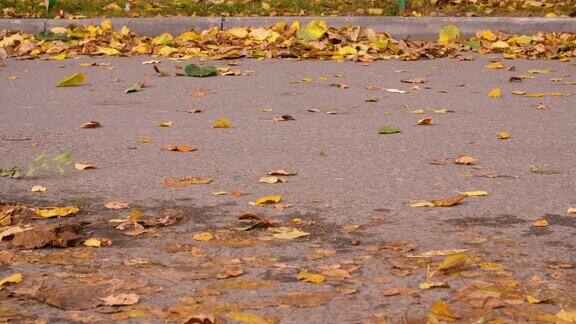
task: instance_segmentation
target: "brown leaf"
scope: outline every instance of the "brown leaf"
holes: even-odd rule
[[[437,200],[432,200],[435,206],[444,207],[448,207],[457,204],[465,198],[468,196],[464,194],[459,194],[457,195],[449,198]]]
[[[80,226],[74,223],[55,223],[53,224],[45,225],[15,234],[11,242],[13,246],[25,249],[33,249],[51,246],[56,247],[68,247],[74,245],[80,241],[81,237],[79,234]]]
[[[100,122],[96,121],[89,121],[84,123],[80,126],[83,128],[96,128],[101,127],[101,126]]]
[[[305,308],[306,307],[317,307],[322,306],[326,304],[331,301],[332,297],[329,293],[323,292],[294,292],[287,295],[282,296],[278,298],[278,302],[282,305]]]
[[[471,156],[465,155],[461,155],[457,157],[456,157],[454,161],[455,164],[466,165],[472,165],[476,164],[477,160],[477,159]]]
[[[417,77],[413,78],[407,79],[402,79],[401,82],[405,83],[420,84],[425,83],[429,81],[428,78],[424,77]]]
[[[281,116],[276,116],[272,117],[272,120],[275,121],[291,121],[295,120],[292,116],[288,115],[279,115]]]
[[[433,118],[429,117],[430,118],[425,118],[417,121],[417,125],[434,125],[434,123]]]
[[[168,186],[179,187],[191,185],[204,184],[208,184],[212,182],[212,179],[203,177],[182,177],[184,178],[177,179],[167,178],[163,180],[164,184]]]
[[[139,296],[133,293],[129,293],[127,294],[116,294],[110,295],[104,298],[100,298],[104,305],[109,306],[124,306],[137,304],[139,300]]]
[[[118,210],[128,208],[128,204],[127,203],[112,201],[114,202],[109,202],[104,205],[105,208],[110,209]]]
[[[162,148],[162,150],[169,151],[186,152],[190,152],[195,151],[198,149],[196,147],[185,145],[176,145],[168,144]]]
[[[297,173],[296,172],[288,171],[283,169],[279,169],[271,172],[269,172],[266,174],[273,176],[290,176],[297,175]]]

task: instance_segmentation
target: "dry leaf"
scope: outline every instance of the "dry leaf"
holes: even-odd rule
[[[396,89],[391,88],[387,88],[389,89],[386,89],[386,91],[392,93],[396,93],[403,94],[408,92],[408,91]]]
[[[86,240],[85,240],[83,244],[86,246],[91,247],[96,247],[107,246],[112,244],[112,242],[110,239],[102,238],[90,238]]]
[[[501,96],[501,92],[500,88],[495,88],[491,90],[488,94],[489,97],[498,98],[502,97]]]
[[[571,213],[576,214],[576,208],[572,207],[569,207],[567,211],[568,215],[569,214]]]
[[[295,120],[292,116],[288,115],[279,115],[281,116],[276,116],[272,117],[272,120],[275,121],[291,121]]]
[[[274,324],[276,321],[273,319],[267,319],[257,314],[246,312],[241,312],[233,311],[226,314],[228,318],[240,323],[249,324]],[[265,3],[266,2],[262,2],[263,8]]]
[[[258,182],[263,183],[273,184],[278,183],[283,183],[287,182],[287,180],[283,178],[274,176],[271,176],[267,177],[263,177],[258,180]]]
[[[100,298],[104,305],[109,306],[125,306],[137,304],[139,300],[139,296],[133,293],[128,293],[130,294],[116,294],[110,295],[104,298]]]
[[[453,270],[460,269],[464,268],[472,263],[472,258],[465,252],[455,254],[448,256],[442,261],[438,267],[439,270]]]
[[[510,132],[502,131],[498,133],[498,138],[501,139],[509,139],[511,136]]]
[[[452,320],[457,319],[460,317],[452,310],[451,310],[449,306],[445,301],[441,300],[436,300],[431,306],[431,313],[435,316],[437,316],[443,319],[450,319]]]
[[[433,288],[438,288],[449,287],[449,285],[445,282],[424,282],[423,284],[422,282],[419,286],[420,289],[425,290]]]
[[[46,187],[40,185],[36,185],[31,188],[31,192],[39,192],[41,193],[46,191],[47,190]]]
[[[0,291],[4,285],[9,283],[13,283],[16,284],[22,282],[23,278],[21,274],[22,273],[16,273],[12,275],[11,275],[0,280]]]
[[[252,205],[259,206],[261,205],[274,204],[281,202],[282,199],[281,196],[277,195],[268,195],[270,196],[266,196],[259,198],[253,202],[249,203]]]
[[[470,191],[461,193],[467,196],[484,196],[488,195],[488,192],[486,191]]]
[[[273,176],[290,176],[297,175],[297,173],[295,172],[289,171],[282,169],[278,169],[280,170],[271,171],[273,172],[269,172],[266,174]]]
[[[213,122],[212,127],[213,128],[230,128],[232,127],[231,124],[230,120],[229,120],[225,118],[220,118]]]
[[[318,284],[320,284],[324,282],[326,277],[321,274],[316,273],[312,273],[303,271],[304,272],[300,272],[297,276],[297,279],[302,281],[307,282]]]
[[[545,219],[540,219],[533,222],[532,226],[544,228],[549,226],[550,225],[548,221]]]
[[[78,170],[84,170],[95,169],[97,168],[93,165],[85,162],[86,163],[75,163],[75,169]]]
[[[449,198],[436,200],[430,200],[414,202],[409,205],[412,207],[449,207],[457,204],[462,200],[467,197],[467,196],[463,194],[460,194]]]
[[[96,121],[89,121],[84,123],[80,126],[83,128],[96,128],[101,127],[101,126],[100,122]]]
[[[163,180],[164,184],[168,186],[180,187],[185,186],[192,185],[205,184],[209,184],[213,181],[212,180],[211,178],[199,177],[182,177],[184,178],[177,179],[167,178]]]
[[[454,161],[455,164],[466,165],[472,165],[476,164],[477,160],[474,157],[465,155],[461,155],[457,157],[456,157]]]
[[[173,122],[171,121],[161,121],[158,123],[158,127],[164,127],[166,128],[171,127],[173,126]]]
[[[39,208],[35,210],[35,214],[38,216],[43,218],[62,217],[68,216],[76,214],[79,210],[77,207],[73,206],[67,206],[65,207],[55,207]]]
[[[417,121],[417,125],[434,125],[434,123],[433,118],[429,117],[430,118],[425,118]]]
[[[104,205],[105,208],[110,209],[118,210],[128,208],[128,204],[127,203],[117,202],[109,202]]]
[[[503,63],[499,61],[495,61],[497,62],[493,62],[487,65],[485,65],[485,68],[490,69],[503,69],[504,67]]]
[[[209,241],[215,238],[214,237],[210,232],[201,232],[203,233],[198,233],[193,236],[193,239],[197,241]]]
[[[170,144],[163,147],[162,150],[169,151],[185,152],[183,153],[195,151],[198,149],[196,147],[185,145],[184,144],[180,145],[172,145]]]
[[[450,250],[438,250],[430,251],[418,254],[407,255],[406,257],[417,258],[423,257],[428,258],[439,256],[446,256],[450,255],[457,254],[469,251],[468,249],[452,249]]]
[[[274,238],[290,240],[310,235],[311,234],[297,229],[286,227],[282,227],[280,228],[269,228],[269,231],[276,232],[273,235]]]

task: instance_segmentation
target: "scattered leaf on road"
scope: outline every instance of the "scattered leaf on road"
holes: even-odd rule
[[[495,88],[491,90],[490,90],[488,94],[489,97],[498,98],[502,97],[501,96],[501,92],[500,88]]]
[[[7,284],[12,283],[16,284],[22,282],[23,278],[21,274],[22,273],[17,273],[13,274],[0,280],[0,291],[4,285]]]
[[[467,196],[484,196],[488,195],[488,192],[486,191],[469,191],[461,193]]]
[[[84,163],[75,163],[75,166],[74,166],[76,170],[82,170],[97,169],[95,168],[97,167],[92,164],[86,162]]]
[[[268,195],[270,196],[266,196],[259,198],[253,202],[249,203],[256,206],[280,203],[282,199],[281,196],[277,195]]]
[[[464,165],[472,165],[476,164],[477,160],[477,159],[471,156],[465,155],[461,155],[457,157],[456,157],[454,161],[455,164]]]
[[[498,138],[501,139],[507,139],[511,138],[511,134],[510,133],[505,131],[502,131],[498,133]]]
[[[168,186],[173,186],[178,187],[192,185],[204,184],[208,184],[212,182],[212,178],[200,177],[182,177],[184,178],[177,179],[167,178],[163,180],[164,184]]]
[[[76,214],[79,210],[77,207],[73,206],[67,206],[65,207],[55,207],[39,208],[35,210],[35,214],[40,217],[44,218],[61,217],[70,216]]]
[[[197,241],[209,241],[215,238],[214,237],[210,232],[201,232],[203,233],[198,233],[193,236],[193,239]]]
[[[378,134],[392,134],[399,133],[402,131],[399,129],[394,128],[391,126],[384,126],[378,130]]]
[[[104,298],[100,298],[104,305],[109,306],[124,306],[133,305],[139,302],[139,297],[137,294],[131,293],[127,293],[129,294],[116,294],[110,295]]]
[[[80,126],[83,128],[97,128],[101,127],[101,126],[100,122],[96,121],[89,121],[84,123]]]
[[[218,70],[217,68],[213,66],[209,66],[201,67],[194,64],[190,64],[185,67],[185,74],[190,77],[205,77],[214,76],[218,75]]]
[[[307,271],[302,271],[297,275],[297,279],[306,282],[314,283],[316,284],[320,284],[324,282],[326,277],[321,274],[306,272]]]
[[[533,222],[532,226],[544,228],[549,226],[550,225],[548,221],[545,219],[540,219]]]
[[[67,76],[58,82],[56,86],[60,87],[77,86],[85,83],[87,79],[86,75],[83,73],[79,72]]]
[[[212,123],[212,128],[230,128],[231,126],[231,121],[225,118],[221,118],[219,119],[218,119]]]
[[[41,193],[46,191],[47,190],[46,187],[40,185],[36,185],[32,187],[30,191],[33,192],[39,192]]]

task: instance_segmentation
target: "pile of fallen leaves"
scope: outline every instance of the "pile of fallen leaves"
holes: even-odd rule
[[[533,35],[509,35],[503,32],[479,31],[474,37],[463,39],[457,26],[451,25],[442,28],[437,41],[394,40],[387,33],[379,33],[369,28],[348,26],[337,28],[329,27],[325,21],[317,19],[303,27],[297,20],[289,25],[284,21],[267,28],[238,27],[222,31],[214,28],[198,32],[191,30],[176,36],[166,33],[151,38],[136,35],[125,26],[115,31],[110,21],[105,19],[100,25],[57,27],[48,32],[35,35],[4,31],[0,32],[0,51],[6,51],[6,55],[23,59],[44,58],[60,60],[81,55],[129,56],[142,54],[166,57],[173,59],[209,58],[213,59],[258,58],[286,58],[347,60],[367,62],[388,59],[415,60],[421,58],[455,57],[469,51],[484,53],[502,53],[506,58],[555,59],[565,59],[576,56],[576,33],[567,32],[557,33],[540,33]]]

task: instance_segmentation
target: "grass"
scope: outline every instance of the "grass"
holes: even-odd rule
[[[142,17],[165,16],[275,16],[279,15],[290,16],[308,15],[319,16],[342,15],[368,15],[373,14],[389,16],[398,15],[397,8],[397,0],[58,0],[54,9],[47,13],[41,1],[37,0],[0,0],[0,6],[5,18],[41,18],[45,17],[58,18],[83,17]],[[432,5],[430,0],[407,0],[406,14],[415,11],[423,15],[462,15],[466,13],[473,13],[479,15],[530,15],[541,16],[551,12],[561,15],[576,14],[576,5],[570,0],[552,0],[542,1],[554,5],[549,8],[526,7],[522,6],[524,0],[509,0],[507,6],[501,6],[498,0],[478,0],[474,3],[470,0],[437,0],[437,5]],[[113,3],[116,8],[105,8]]]

